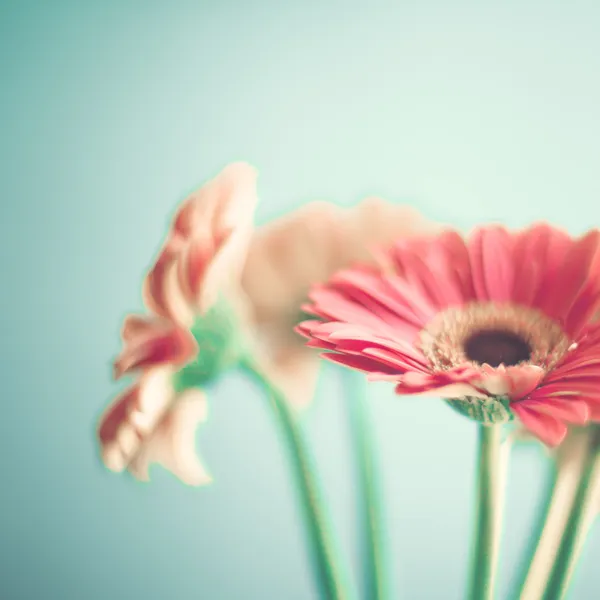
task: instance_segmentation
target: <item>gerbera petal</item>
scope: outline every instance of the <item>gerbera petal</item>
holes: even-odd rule
[[[116,359],[114,365],[114,378],[118,379],[124,375],[136,369],[147,368],[164,364],[168,364],[179,367],[183,366],[197,354],[197,345],[195,339],[188,330],[170,325],[166,327],[157,325],[155,329],[149,332],[143,332],[134,338],[130,338],[123,351]]]
[[[441,268],[443,264],[438,260],[437,265],[432,264],[431,260],[424,262],[423,253],[429,252],[430,240],[403,240],[395,245],[395,255],[399,264],[401,263],[402,276],[427,302],[431,307],[437,310],[447,305],[448,301],[445,288],[441,285],[446,274]]]
[[[98,435],[102,450],[102,456],[105,463],[108,468],[115,471],[121,471],[125,469],[141,443],[144,436],[153,429],[173,399],[173,389],[171,383],[172,370],[167,367],[152,369],[145,373],[137,384],[129,388],[110,405],[101,418],[98,430]]]
[[[172,319],[190,327],[195,313],[203,313],[215,302],[221,289],[233,281],[239,281],[252,229],[253,215],[257,201],[256,186],[256,170],[244,163],[233,163],[224,168],[218,175],[185,199],[176,215],[164,246],[155,264],[149,272],[144,282],[144,301],[151,310],[163,317]]]
[[[563,421],[579,425],[583,425],[587,423],[590,414],[590,410],[587,404],[584,400],[575,398],[569,398],[565,399],[559,398],[544,398],[546,399],[526,400],[522,402],[524,406],[552,416]]]
[[[143,288],[143,294],[144,302],[149,309],[158,315],[169,318],[169,311],[165,296],[166,289],[165,280],[168,270],[176,260],[176,254],[167,250],[163,250],[152,269],[148,273],[144,281]]]
[[[473,284],[477,299],[481,301],[485,301],[490,300],[486,284],[484,254],[484,241],[485,233],[483,229],[478,229],[472,233],[469,239],[468,244],[469,257],[471,269],[471,273]]]
[[[400,372],[405,372],[409,373],[413,372],[420,373],[427,373],[428,370],[426,364],[413,360],[405,354],[400,353],[388,350],[384,348],[379,348],[370,346],[370,347],[362,348],[361,352],[366,356],[370,357],[387,365],[392,368],[396,368]]]
[[[178,262],[178,281],[185,297],[192,306],[197,306],[197,300],[200,295],[206,271],[214,257],[216,250],[216,244],[215,239],[211,232],[204,226],[201,231],[196,231],[184,248],[181,253]]]
[[[538,410],[528,408],[522,403],[518,402],[511,405],[511,409],[518,417],[524,426],[543,442],[549,446],[556,446],[560,444],[566,435],[567,431],[567,426],[560,420],[552,416]]]
[[[320,314],[326,315],[328,319],[350,323],[354,325],[362,325],[371,327],[377,330],[385,326],[378,318],[356,302],[336,290],[319,287],[315,287],[311,291],[309,295],[310,300],[314,303],[313,310],[315,310]]]
[[[422,326],[423,316],[418,314],[387,289],[382,283],[376,273],[369,273],[356,269],[341,271],[334,276],[331,281],[333,287],[355,300],[381,319],[383,327],[388,326],[405,328],[409,331],[418,332]]]
[[[314,351],[302,346],[288,346],[285,348],[281,348],[272,359],[266,370],[274,384],[283,392],[288,402],[297,409],[302,409],[310,403],[314,395],[321,363],[318,356]]]
[[[573,338],[577,339],[582,330],[586,327],[592,317],[598,313],[600,309],[600,273],[597,273],[597,266],[594,272],[590,272],[589,279],[571,309],[570,313],[565,322],[565,330],[569,332]],[[599,264],[600,253],[597,253],[595,263]]]
[[[433,379],[423,379],[418,383],[413,380],[409,382],[404,381],[396,385],[395,392],[399,395],[406,395],[428,397],[437,397],[447,399],[456,399],[468,397],[475,397],[484,398],[488,396],[467,383],[460,383],[462,382],[440,384]]]
[[[568,250],[556,276],[560,284],[552,290],[546,289],[546,296],[541,302],[541,308],[550,316],[564,323],[567,318],[573,306],[589,277],[591,267],[597,257],[600,246],[600,231],[592,230],[580,239],[575,241]]]
[[[121,339],[126,343],[140,336],[148,335],[155,331],[159,322],[158,318],[132,314],[125,316],[121,330]]]
[[[391,367],[374,359],[370,359],[364,356],[342,354],[338,354],[333,352],[326,352],[319,355],[323,358],[329,361],[371,374],[386,375],[397,375],[399,378],[401,374],[397,372],[397,369]]]
[[[541,368],[535,365],[525,365],[527,366],[508,367],[507,372],[509,377],[510,383],[509,397],[513,400],[523,398],[532,392],[541,382],[545,375],[545,371]]]
[[[471,268],[469,256],[469,251],[465,242],[458,232],[452,230],[448,230],[441,234],[437,243],[443,248],[448,257],[448,263],[453,272],[455,280],[461,293],[463,298],[463,303],[476,299],[476,294],[471,273]]]
[[[547,224],[537,224],[517,234],[514,246],[515,274],[512,295],[512,300],[516,303],[520,303],[524,305],[532,305],[542,282],[542,278],[547,274],[546,253],[553,230]]]
[[[104,462],[109,469],[119,472],[128,469],[136,477],[143,480],[148,478],[148,466],[153,462],[159,462],[188,484],[195,485],[207,483],[210,479],[196,457],[194,445],[194,432],[197,424],[206,418],[206,403],[203,393],[197,390],[188,390],[177,396],[174,391],[171,382],[173,370],[169,368],[156,368],[146,371],[137,384],[128,389],[110,406],[101,419],[98,432]]]
[[[145,440],[129,465],[130,472],[137,478],[143,481],[149,480],[149,466],[153,463],[158,463],[178,477],[182,481],[188,485],[197,486],[211,482],[211,477],[198,458],[195,445],[195,434],[198,425],[207,419],[208,407],[205,396],[199,389],[188,389],[180,394],[173,406],[161,420],[159,424]]]
[[[472,262],[474,281],[478,280],[478,287],[485,290],[485,298],[498,302],[507,302],[511,300],[514,278],[513,239],[505,228],[498,226],[480,230],[484,233],[480,237],[479,243],[475,242],[474,248],[475,263]]]

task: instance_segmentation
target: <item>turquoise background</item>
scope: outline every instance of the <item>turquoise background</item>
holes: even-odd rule
[[[228,376],[212,392],[210,425],[202,429],[197,442],[217,481],[209,489],[191,490],[157,468],[150,486],[104,471],[98,459],[93,430],[99,413],[120,388],[110,381],[110,362],[119,348],[118,329],[125,312],[141,308],[140,283],[179,199],[231,160],[247,159],[261,170],[259,223],[318,197],[349,205],[370,193],[413,203],[431,217],[464,226],[497,218],[513,226],[544,218],[577,232],[598,224],[600,107],[600,9],[592,2],[384,2],[263,1],[161,2],[57,1],[0,2],[1,130],[2,355],[3,415],[0,424],[0,596],[7,600],[192,600],[311,599],[314,593],[285,463],[263,398],[240,376]],[[471,523],[475,427],[439,402],[394,397],[387,386],[370,387],[371,404],[381,452],[397,598],[455,600],[463,598]],[[351,462],[337,371],[324,371],[319,397],[308,419],[346,551],[356,561]],[[512,464],[500,587],[505,595],[526,540],[543,479],[543,456],[535,447],[518,449]],[[571,598],[597,599],[600,536],[594,536],[586,548]]]

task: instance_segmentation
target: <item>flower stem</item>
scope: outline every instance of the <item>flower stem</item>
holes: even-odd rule
[[[364,375],[345,369],[343,376],[347,389],[352,435],[356,454],[358,477],[359,510],[362,514],[362,542],[363,554],[361,562],[363,569],[363,594],[370,600],[382,600],[388,597],[386,572],[385,547],[383,534],[381,501],[379,493],[379,484],[378,473],[374,455],[374,446],[368,411],[365,403],[366,389]]]
[[[289,455],[296,478],[297,487],[304,512],[320,593],[322,600],[347,600],[350,596],[346,582],[345,573],[341,570],[339,553],[331,538],[331,526],[324,508],[312,458],[302,430],[284,396],[270,381],[257,364],[251,358],[242,360],[241,367],[259,383],[268,394],[273,411],[280,425],[285,439],[289,447]]]
[[[550,573],[544,595],[544,600],[560,600],[566,596],[574,572],[583,549],[586,538],[592,523],[598,512],[598,503],[600,491],[600,449],[597,442],[593,441],[576,493],[572,508],[564,529],[564,533],[556,554],[556,559]]]
[[[503,455],[501,451],[501,425],[480,425],[479,430],[479,436],[477,486],[477,519],[476,534],[473,555],[470,596],[470,600],[493,600],[501,529],[503,474]]]
[[[521,575],[519,590],[513,597],[530,600],[541,600],[558,551],[561,540],[564,534],[570,512],[573,506],[579,482],[582,476],[584,466],[589,449],[589,431],[581,432],[572,431],[558,450],[555,463],[553,460],[549,473],[546,493],[539,511],[540,519],[531,536],[532,544],[528,550],[529,560],[524,560],[522,564],[527,570]]]

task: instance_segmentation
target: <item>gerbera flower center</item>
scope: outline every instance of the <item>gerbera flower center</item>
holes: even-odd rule
[[[443,371],[456,368],[467,363],[478,365],[486,364],[492,367],[517,365],[523,363],[535,364],[546,370],[551,369],[566,353],[571,343],[559,324],[538,310],[519,305],[476,302],[457,307],[451,307],[439,313],[420,333],[420,346],[434,371]]]
[[[494,330],[484,330],[475,333],[466,339],[464,346],[464,351],[467,358],[480,364],[488,364],[493,367],[497,367],[502,364],[506,366],[516,365],[531,358],[531,347],[522,337],[510,331]]]

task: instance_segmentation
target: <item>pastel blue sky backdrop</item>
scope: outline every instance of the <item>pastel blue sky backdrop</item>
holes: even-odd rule
[[[198,444],[217,481],[209,490],[189,490],[157,468],[150,486],[105,472],[99,464],[93,433],[96,416],[120,388],[109,381],[109,362],[119,348],[117,332],[125,311],[141,309],[139,285],[178,201],[190,190],[232,160],[247,159],[259,168],[261,202],[257,217],[260,223],[315,198],[350,204],[371,193],[414,204],[430,217],[465,227],[496,219],[513,226],[544,218],[578,232],[598,224],[600,107],[600,10],[595,3],[521,2],[268,2],[4,1],[0,2],[1,219],[3,301],[2,356],[5,412],[1,423],[0,595],[10,600],[57,599],[309,599],[314,595],[284,460],[263,398],[239,375],[220,381],[211,395],[211,422],[198,435]],[[404,598],[459,600],[463,597],[472,509],[474,427],[438,402],[395,398],[386,386],[371,387],[373,416],[382,454],[395,585]],[[346,550],[356,561],[350,457],[338,376],[329,369],[308,419]],[[532,447],[517,451],[511,470],[501,588],[504,593],[526,540],[543,476],[542,455]],[[587,547],[572,598],[594,598],[600,539],[596,534]]]

